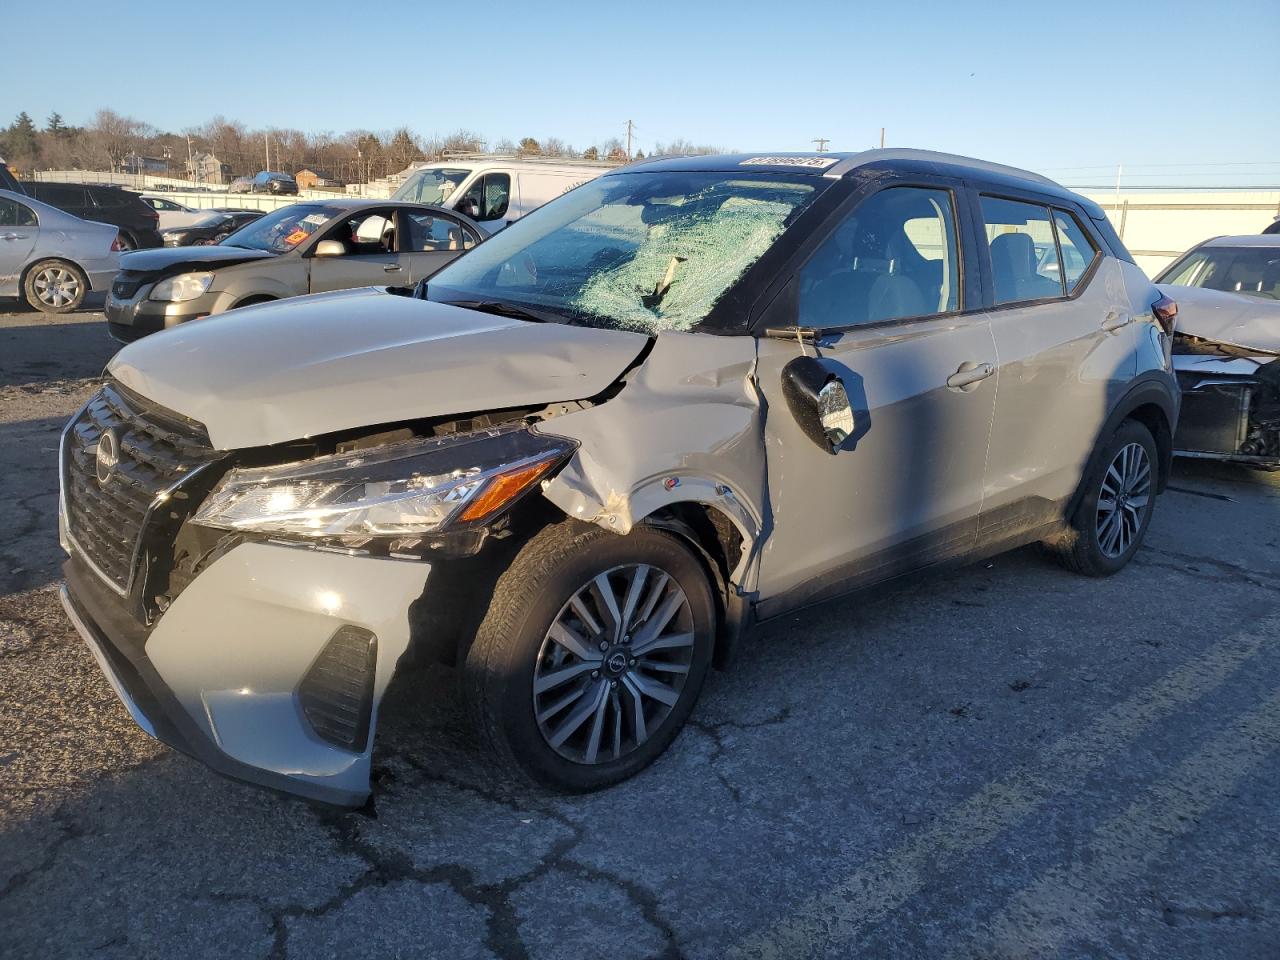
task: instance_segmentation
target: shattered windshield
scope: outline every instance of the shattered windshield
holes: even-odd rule
[[[652,334],[663,330],[688,331],[705,318],[719,299],[774,242],[817,193],[813,180],[752,174],[659,172],[617,175],[592,180],[505,229],[436,275],[429,283],[429,299],[470,305],[498,303],[555,320]]]
[[[445,203],[471,171],[465,168],[423,168],[412,174],[393,195],[394,200],[439,205]]]

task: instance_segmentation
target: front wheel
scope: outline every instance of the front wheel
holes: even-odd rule
[[[1066,532],[1045,546],[1066,568],[1085,575],[1099,577],[1116,573],[1130,561],[1144,539],[1150,524],[1158,484],[1159,456],[1154,440],[1146,425],[1129,419],[1120,425],[1092,466],[1084,481],[1084,493]]]
[[[25,298],[32,307],[45,313],[60,314],[71,312],[80,306],[88,290],[88,282],[84,273],[76,265],[60,260],[46,260],[36,264],[28,271],[23,286]]]
[[[498,580],[490,606],[466,658],[463,672],[464,694],[481,735],[504,762],[542,784],[565,791],[580,792],[603,788],[635,774],[665,751],[695,706],[711,659],[716,612],[708,577],[699,559],[676,535],[642,524],[625,537],[571,521],[546,528],[526,545]]]

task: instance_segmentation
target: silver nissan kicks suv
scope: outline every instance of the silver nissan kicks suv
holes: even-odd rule
[[[664,751],[692,711],[710,666],[728,663],[753,624],[895,578],[1039,541],[1076,572],[1099,577],[1120,571],[1140,547],[1167,476],[1180,397],[1169,360],[1175,306],[1138,269],[1096,205],[1038,175],[994,164],[922,151],[682,157],[631,165],[581,185],[471,250],[413,291],[362,289],[256,306],[174,328],[125,348],[110,363],[104,385],[66,427],[61,448],[60,534],[67,554],[64,606],[127,708],[146,731],[228,775],[329,802],[365,802],[380,701],[406,653],[453,662],[483,740],[511,767],[559,790],[593,790],[637,773]]]

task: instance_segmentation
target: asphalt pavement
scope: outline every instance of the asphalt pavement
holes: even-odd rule
[[[87,396],[114,349],[100,314],[88,310],[54,321],[32,313],[0,313],[0,888],[0,957],[137,958],[688,958],[915,957],[968,958],[1278,958],[1280,944],[1280,477],[1209,464],[1179,463],[1146,545],[1131,567],[1107,581],[1073,577],[1027,549],[944,576],[792,616],[755,636],[731,671],[713,675],[691,722],[665,757],[636,779],[594,796],[564,798],[495,774],[463,720],[449,669],[419,667],[399,673],[387,698],[375,761],[375,801],[366,812],[342,812],[227,781],[149,738],[132,723],[57,604],[61,556],[56,540],[56,449],[60,427]]]

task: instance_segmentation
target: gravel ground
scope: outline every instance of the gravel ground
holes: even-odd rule
[[[376,764],[375,806],[365,814],[336,811],[229,782],[146,737],[129,719],[57,605],[56,450],[59,428],[88,394],[114,347],[97,312],[50,321],[30,313],[0,314],[0,631],[0,955],[7,957],[361,957],[536,958],[1059,957],[1260,958],[1280,955],[1280,476],[1180,463],[1143,553],[1124,573],[1103,582],[1072,577],[1025,550],[944,577],[795,616],[762,632],[731,671],[713,676],[690,726],[651,770],[609,792],[571,799],[537,792],[494,775],[463,724],[447,669],[402,670],[388,695]]]

